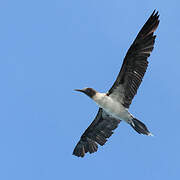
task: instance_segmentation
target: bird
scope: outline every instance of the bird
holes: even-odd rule
[[[98,145],[102,146],[106,143],[108,138],[114,133],[114,131],[118,126],[121,121],[124,121],[130,125],[137,133],[145,135],[152,136],[152,133],[148,129],[145,124],[136,118],[129,112],[129,108],[131,104],[132,100],[136,94],[139,87],[141,83],[145,73],[148,66],[148,62],[147,60],[154,47],[155,40],[156,36],[154,33],[158,26],[160,21],[159,18],[159,12],[156,10],[154,10],[139,32],[126,54],[121,68],[119,73],[114,83],[108,92],[104,93],[101,93],[91,88],[75,89],[75,90],[83,93],[92,99],[99,107],[98,112],[94,120],[81,136],[79,141],[75,147],[73,151],[73,155],[80,157],[84,157],[87,152],[92,153],[96,152],[98,149]]]

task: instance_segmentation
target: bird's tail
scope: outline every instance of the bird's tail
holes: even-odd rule
[[[131,123],[130,124],[133,128],[134,130],[140,134],[148,135],[149,136],[153,136],[149,131],[144,123],[143,123],[137,119],[135,118],[133,118]]]

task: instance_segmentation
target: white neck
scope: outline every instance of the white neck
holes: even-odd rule
[[[99,102],[98,101],[103,99],[106,95],[106,93],[101,93],[97,92],[92,98],[95,102]]]

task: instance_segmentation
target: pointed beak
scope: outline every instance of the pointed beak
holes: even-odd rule
[[[84,90],[82,89],[74,89],[74,91],[84,92]]]

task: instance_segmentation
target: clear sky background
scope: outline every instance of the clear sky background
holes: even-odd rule
[[[180,13],[179,8],[180,4],[178,0],[165,1],[161,0],[141,0],[137,1],[105,0],[30,0],[5,0],[0,2],[0,116],[0,180],[66,180],[76,179],[81,180],[100,179],[107,180],[111,179],[140,180],[179,179],[180,163],[180,119],[179,115],[180,103]],[[142,84],[130,108],[131,113],[146,124],[155,137],[149,137],[137,134],[127,123],[121,123],[105,146],[99,148],[98,152],[93,154],[87,154],[84,159],[73,156],[72,152],[81,135],[93,120],[97,112],[98,108],[94,102],[84,95],[73,91],[74,88],[92,87],[101,92],[106,91],[111,87],[120,69],[124,56],[140,29],[155,8],[159,10],[161,22],[156,32],[157,36],[155,48],[149,60],[149,66]]]

